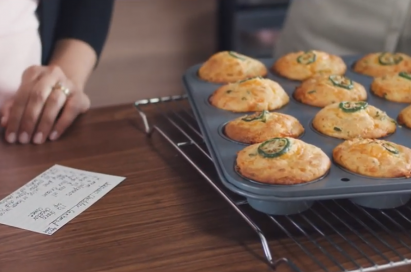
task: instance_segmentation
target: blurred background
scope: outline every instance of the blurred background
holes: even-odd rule
[[[91,98],[92,107],[131,103],[138,99],[178,94],[182,93],[181,77],[185,70],[191,66],[204,61],[213,53],[222,50],[234,50],[250,56],[261,58],[271,56],[275,47],[276,40],[280,32],[287,12],[288,0],[117,0],[115,7],[110,33],[98,67],[89,82],[87,91]]]

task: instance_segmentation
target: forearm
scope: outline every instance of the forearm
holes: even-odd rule
[[[86,83],[96,64],[97,58],[97,54],[90,45],[80,40],[74,39],[64,39],[57,42],[52,58],[49,64],[58,66],[62,69],[65,74],[76,86],[77,90],[84,90]]]
[[[51,65],[58,65],[69,79],[74,83],[79,90],[83,90],[91,73],[96,66],[105,42],[109,29],[114,2],[114,0],[62,0],[61,3],[59,18],[56,31],[56,37],[57,43],[55,44],[52,56],[48,64]]]

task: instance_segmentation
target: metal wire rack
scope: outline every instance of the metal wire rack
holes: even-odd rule
[[[345,200],[319,201],[309,210],[297,215],[281,216],[264,215],[252,209],[248,204],[246,199],[229,191],[220,182],[195,118],[185,95],[177,95],[169,97],[155,98],[136,101],[135,106],[143,122],[145,131],[149,137],[156,131],[187,160],[232,207],[256,233],[260,239],[265,257],[272,270],[277,270],[279,266],[288,266],[288,271],[303,272],[338,272],[342,271],[357,272],[377,271],[401,266],[409,264],[411,259],[411,204],[397,209],[383,210],[366,209]],[[280,252],[293,252],[292,257],[281,257],[273,258],[269,244],[280,240],[289,247]],[[146,107],[150,107],[150,119],[146,113]],[[309,271],[305,271],[302,267],[310,267]]]

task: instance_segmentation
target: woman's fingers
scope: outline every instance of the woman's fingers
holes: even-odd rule
[[[4,105],[1,111],[1,126],[3,127],[7,127],[8,120],[10,113],[11,109],[13,105],[14,100],[12,99],[8,101],[4,104]]]
[[[61,110],[66,102],[67,96],[61,90],[57,89],[53,90],[47,100],[38,124],[36,132],[33,136],[33,142],[36,144],[40,144],[44,143],[50,133],[54,125],[58,115]]]
[[[10,143],[18,142],[25,144],[31,141],[37,144],[43,144],[47,139],[54,140],[58,139],[80,114],[88,110],[90,106],[90,101],[87,95],[77,89],[73,90],[75,86],[66,78],[63,71],[58,67],[50,66],[46,67],[38,66],[33,66],[26,70],[23,76],[22,83],[14,99],[5,105],[2,110],[2,114],[1,125],[6,127],[6,140]]]
[[[87,95],[82,92],[78,92],[69,97],[64,108],[62,113],[60,117],[56,123],[49,137],[49,139],[53,141],[58,139],[74,121],[79,115],[87,111],[90,107],[90,101]]]
[[[51,99],[50,103],[54,103],[58,108],[59,111],[64,104],[65,100],[64,96],[59,96],[58,94],[54,94],[53,87],[58,82],[64,82],[65,78],[64,74],[59,67],[48,67],[47,71],[41,77],[33,86],[26,106],[22,118],[19,130],[19,142],[23,144],[29,143],[32,138],[34,131],[45,108],[44,108],[47,101]],[[51,92],[55,95],[50,96]]]
[[[36,82],[37,78],[41,76],[45,69],[39,66],[32,66],[25,71],[22,78],[22,83],[17,92],[15,97],[14,102],[7,120],[6,136],[6,140],[10,143],[15,143],[17,139],[17,133],[19,132],[20,122],[23,116],[30,94],[33,84]]]

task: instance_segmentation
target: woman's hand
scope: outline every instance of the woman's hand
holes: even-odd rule
[[[82,41],[74,39],[64,39],[58,41],[54,49],[53,54],[48,66],[34,66],[30,67],[23,73],[21,85],[13,99],[3,107],[2,114],[1,125],[6,128],[5,134],[6,140],[10,143],[14,143],[19,142],[25,144],[32,142],[39,144],[44,143],[47,139],[54,140],[58,139],[72,123],[78,115],[88,110],[90,106],[90,101],[87,95],[83,91],[85,85],[97,61],[97,56],[93,48],[88,44]]]
[[[87,111],[90,106],[90,101],[88,97],[79,86],[75,86],[74,82],[67,78],[62,69],[58,66],[32,66],[25,71],[22,77],[22,83],[14,98],[5,105],[2,110],[2,114],[1,125],[6,128],[5,136],[8,143],[14,143],[18,142],[25,144],[32,142],[36,144],[43,144],[47,139],[54,140],[58,139],[73,122],[77,116]]]

